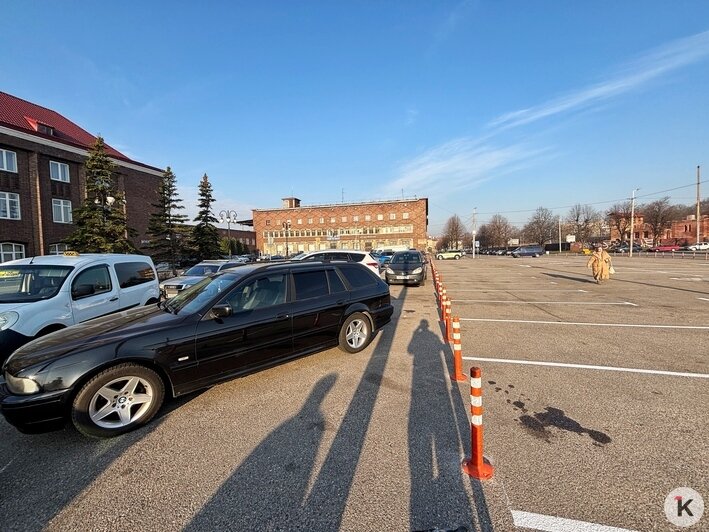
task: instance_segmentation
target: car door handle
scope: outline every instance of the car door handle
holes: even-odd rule
[[[287,314],[279,314],[274,318],[277,320],[281,321],[289,318],[289,315]]]
[[[342,305],[346,303],[346,300],[339,300],[335,303],[338,305]]]
[[[116,301],[120,298],[117,296],[116,296],[112,298],[108,301],[112,302]]]

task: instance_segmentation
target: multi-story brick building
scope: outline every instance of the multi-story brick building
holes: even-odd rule
[[[85,196],[85,162],[89,149],[95,142],[95,137],[58,113],[0,91],[0,262],[28,256],[61,253],[65,248],[61,241],[73,232],[72,209],[80,204]],[[152,203],[157,203],[157,191],[163,170],[133,160],[107,145],[106,152],[116,165],[114,176],[118,189],[125,194],[126,202],[125,207],[128,225],[139,233],[131,240],[140,249],[148,243],[147,229]]]
[[[427,248],[428,202],[427,198],[323,205],[301,206],[299,198],[289,197],[282,200],[282,207],[273,209],[255,209],[252,214],[257,247],[260,253],[271,255],[330,249],[344,249],[367,250],[397,246],[422,249]]]
[[[662,230],[662,233],[658,239],[660,243],[685,245],[696,242],[697,236],[697,226],[696,215],[689,215],[682,219],[670,221],[670,226]],[[643,213],[636,213],[633,220],[634,224],[633,238],[635,242],[643,243],[647,245],[652,245],[655,240],[651,226],[645,223]],[[709,240],[709,215],[704,215],[700,217],[699,226],[699,237],[700,241],[705,241]],[[611,228],[611,240],[621,240],[621,236],[614,224]],[[626,236],[629,236],[630,227],[626,232]]]

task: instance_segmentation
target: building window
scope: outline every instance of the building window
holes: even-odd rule
[[[59,223],[72,223],[72,206],[70,200],[52,199],[53,217],[53,221]]]
[[[24,245],[20,244],[10,243],[2,243],[0,246],[0,262],[5,262],[7,261],[25,258],[25,249]]]
[[[403,214],[402,212],[402,218],[405,219],[409,219],[409,214],[408,212],[404,212]]]
[[[384,219],[384,218],[383,214],[378,214],[376,219],[380,221]]]
[[[371,221],[371,215],[367,214],[366,216],[365,214],[365,221]]]
[[[389,215],[389,219],[392,220],[396,220],[396,214],[394,213],[390,213]]]
[[[302,223],[302,219],[297,219],[297,223],[298,225],[302,225],[303,221]]]
[[[16,152],[0,149],[0,170],[17,173]]]
[[[308,218],[308,219],[307,223],[309,224],[313,224],[313,218]]]
[[[13,219],[20,219],[20,200],[18,194],[6,192],[0,192],[0,218]]]
[[[330,219],[330,223],[336,223],[336,219],[335,217],[331,217]]]
[[[52,255],[62,255],[66,250],[67,252],[68,248],[67,244],[59,243],[57,244],[50,244],[49,247],[49,254]]]
[[[359,221],[359,217],[358,215],[354,215],[353,218],[353,222],[357,222]]]
[[[68,164],[56,162],[57,161],[50,161],[50,179],[54,180],[68,183],[70,181],[69,168]]]
[[[319,219],[319,223],[322,224],[324,223],[324,217],[320,217]]]
[[[347,216],[342,216],[341,218],[341,222],[347,222]]]
[[[267,219],[265,223],[266,226],[270,226],[271,224],[271,223],[270,219]]]

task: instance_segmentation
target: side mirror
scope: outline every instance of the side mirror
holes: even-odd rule
[[[212,307],[211,313],[216,318],[223,318],[228,317],[232,315],[232,307],[228,304],[219,304]]]
[[[72,298],[77,299],[91,295],[93,295],[95,292],[94,286],[90,284],[82,284],[84,285],[79,285],[75,287],[72,291]]]

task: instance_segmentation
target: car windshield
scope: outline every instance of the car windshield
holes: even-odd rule
[[[18,303],[33,302],[48,299],[56,295],[70,272],[74,270],[72,266],[32,265],[19,265],[9,266],[0,266],[0,303]]]
[[[398,253],[393,256],[391,260],[392,265],[393,264],[416,263],[421,264],[421,257],[419,253]]]
[[[215,297],[223,294],[245,275],[237,270],[228,270],[221,274],[205,278],[194,285],[184,290],[174,297],[169,300],[164,306],[166,310],[175,314],[192,314],[198,312]]]
[[[215,264],[210,264],[206,265],[202,264],[199,264],[192,267],[183,274],[186,276],[206,276],[215,273],[219,270],[219,265]]]

